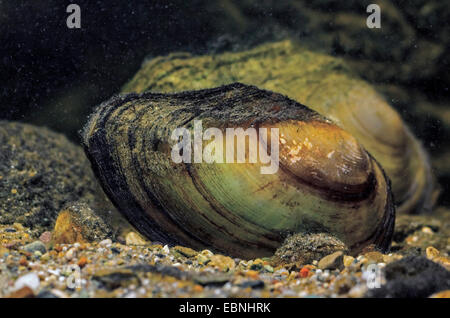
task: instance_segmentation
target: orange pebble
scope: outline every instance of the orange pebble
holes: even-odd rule
[[[300,277],[305,278],[307,278],[310,270],[308,269],[310,268],[304,267],[300,270]]]
[[[194,286],[193,289],[194,292],[201,292],[203,291],[203,287],[202,286],[197,284],[197,285]]]
[[[27,261],[26,257],[21,257],[19,261],[19,264],[22,266],[26,266],[28,265],[28,261]]]
[[[259,273],[257,271],[251,270],[249,270],[246,272],[246,276],[252,278],[257,279],[259,277]]]
[[[83,267],[86,265],[88,261],[86,257],[84,257],[84,256],[80,258],[77,264],[78,264],[78,266],[82,268]]]

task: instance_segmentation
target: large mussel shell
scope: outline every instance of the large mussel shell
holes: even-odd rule
[[[332,120],[354,136],[381,164],[391,180],[398,213],[423,213],[431,210],[436,194],[433,187],[434,182],[427,154],[396,111],[372,87],[352,73],[339,59],[308,50],[290,41],[284,41],[262,45],[247,51],[201,56],[194,56],[187,54],[173,54],[166,57],[158,57],[147,61],[131,81],[124,87],[123,91],[140,93],[145,91],[168,92],[211,88],[237,81],[283,94],[305,105]]]
[[[130,94],[113,98],[98,107],[83,132],[85,150],[108,196],[136,228],[150,239],[171,244],[180,244],[198,249],[207,248],[244,258],[271,255],[289,234],[300,232],[326,232],[335,235],[356,252],[371,243],[385,251],[391,242],[395,213],[388,181],[379,165],[351,135],[314,111],[279,94],[237,83],[212,89],[171,94]],[[279,128],[279,169],[273,174],[261,174],[262,162],[250,163],[175,163],[171,156],[171,135],[175,128],[185,127],[192,132],[196,120],[201,120],[204,129],[214,126],[224,132],[228,128]]]

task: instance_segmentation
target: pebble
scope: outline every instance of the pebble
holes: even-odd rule
[[[431,260],[432,260],[437,257],[438,257],[440,253],[439,250],[438,250],[432,246],[430,246],[426,248],[426,257]]]
[[[46,231],[42,233],[39,238],[40,241],[45,244],[49,244],[51,242],[52,238],[52,233],[50,231]]]
[[[64,244],[69,244],[77,242],[85,242],[86,240],[82,233],[82,228],[80,224],[78,224],[77,220],[72,216],[70,211],[64,210],[59,213],[57,218],[55,224],[52,235],[52,239],[53,239],[55,243]]]
[[[71,248],[66,252],[65,257],[67,260],[72,260],[76,255],[77,249],[74,247]]]
[[[323,270],[324,269],[336,269],[340,268],[343,264],[343,256],[344,256],[342,251],[339,251],[332,254],[326,256],[321,259],[318,264],[318,267]]]
[[[227,271],[232,270],[235,268],[235,264],[234,260],[230,257],[225,256],[223,255],[217,254],[211,256],[209,265],[217,268],[223,271]]]
[[[264,288],[265,284],[264,281],[258,280],[249,280],[244,282],[239,285],[242,288],[246,288],[259,289]]]
[[[421,231],[424,233],[428,234],[432,234],[434,233],[432,229],[430,227],[426,226],[422,227]]]
[[[348,267],[354,262],[355,258],[351,256],[345,255],[343,258],[343,263],[345,267]]]
[[[24,246],[23,249],[27,251],[28,252],[33,253],[36,251],[38,251],[42,253],[42,254],[46,253],[46,248],[44,244],[40,241],[35,241],[31,243]]]
[[[189,258],[197,256],[198,252],[190,248],[181,246],[176,246],[172,249],[176,252],[177,252],[183,256]]]
[[[198,252],[187,247],[177,246],[171,248],[156,243],[152,245],[128,245],[104,240],[98,243],[78,242],[70,244],[54,244],[39,258],[34,258],[33,254],[25,253],[19,248],[8,249],[0,247],[2,278],[6,277],[5,289],[0,289],[0,297],[11,296],[21,287],[25,289],[15,296],[34,297],[72,297],[77,298],[100,297],[249,297],[293,297],[297,296],[332,297],[364,297],[367,292],[366,282],[363,276],[364,267],[358,265],[353,257],[341,255],[343,265],[336,268],[318,268],[319,262],[312,262],[299,268],[300,264],[280,265],[267,258],[249,260],[233,259],[225,255],[215,254],[209,250]],[[80,285],[74,288],[68,288],[67,283],[73,273],[78,273]],[[377,263],[380,268],[384,266],[385,260],[398,258],[402,256],[394,253],[389,255],[383,255],[383,262]],[[28,274],[34,275],[35,290],[20,282],[29,280]],[[16,246],[20,247],[32,242],[31,237],[27,242],[20,240]],[[78,272],[70,271],[67,268],[75,264],[79,265]],[[361,264],[368,262],[368,256],[358,256]],[[445,253],[441,252],[434,262],[445,258]],[[0,224],[0,235],[4,233]]]
[[[309,268],[306,266],[304,266],[300,271],[300,277],[305,278],[309,276],[310,272]]]
[[[151,244],[141,236],[135,232],[133,231],[132,231],[127,234],[125,239],[126,243],[126,245],[146,245]]]
[[[99,242],[99,246],[105,247],[109,247],[113,244],[112,243],[111,239],[105,239]]]
[[[209,258],[214,255],[210,250],[204,249],[206,250],[201,251],[200,253],[205,256]]]
[[[30,273],[24,275],[20,277],[15,281],[13,290],[14,289],[16,291],[26,286],[27,286],[34,291],[38,289],[40,285],[40,280],[38,275],[34,272],[30,272]]]
[[[231,276],[223,274],[224,275],[215,275],[209,274],[211,275],[198,275],[193,278],[194,282],[199,285],[204,286],[221,286],[225,284],[230,281]]]
[[[383,254],[379,252],[373,251],[375,252],[371,252],[364,254],[364,256],[368,261],[369,264],[378,263],[383,262]]]
[[[197,260],[198,264],[202,265],[206,265],[209,261],[210,263],[210,258],[202,254],[198,254],[197,256]]]
[[[139,279],[133,271],[129,269],[106,269],[97,271],[94,275],[92,279],[100,283],[100,285],[107,289],[112,290],[121,287],[129,287],[132,285],[136,286],[140,285]]]
[[[88,259],[87,258],[83,256],[84,257],[82,257],[78,260],[77,265],[81,268],[83,268],[88,263]]]
[[[265,265],[264,268],[265,271],[271,273],[275,272],[274,271],[273,267],[269,265]]]
[[[34,297],[34,293],[33,291],[30,287],[26,286],[23,287],[11,293],[8,297],[9,298],[30,298]]]

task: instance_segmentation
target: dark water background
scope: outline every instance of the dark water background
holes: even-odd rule
[[[18,120],[48,127],[65,134],[78,143],[78,133],[93,107],[118,92],[139,68],[144,58],[179,51],[187,51],[199,54],[247,48],[262,42],[291,37],[314,49],[345,58],[359,74],[375,86],[401,114],[432,155],[433,164],[443,191],[439,201],[449,206],[450,160],[450,74],[449,70],[450,30],[450,2],[413,0],[371,1],[335,1],[325,0],[301,1],[269,0],[255,1],[239,0],[147,1],[73,1],[50,0],[42,1],[0,0],[0,119]],[[68,29],[66,25],[66,6],[72,2],[81,6],[81,29]],[[366,25],[366,6],[375,2],[381,6],[381,29],[369,29]]]

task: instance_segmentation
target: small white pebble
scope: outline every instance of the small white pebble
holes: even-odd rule
[[[112,243],[111,239],[104,239],[106,240],[102,240],[99,244],[100,246],[109,247]]]
[[[33,272],[32,272],[18,278],[15,282],[14,285],[14,290],[18,290],[26,286],[27,286],[33,290],[35,290],[34,291],[38,289],[40,285],[40,280],[37,274]]]
[[[58,269],[48,269],[47,272],[53,275],[58,276],[60,275],[60,270]]]

